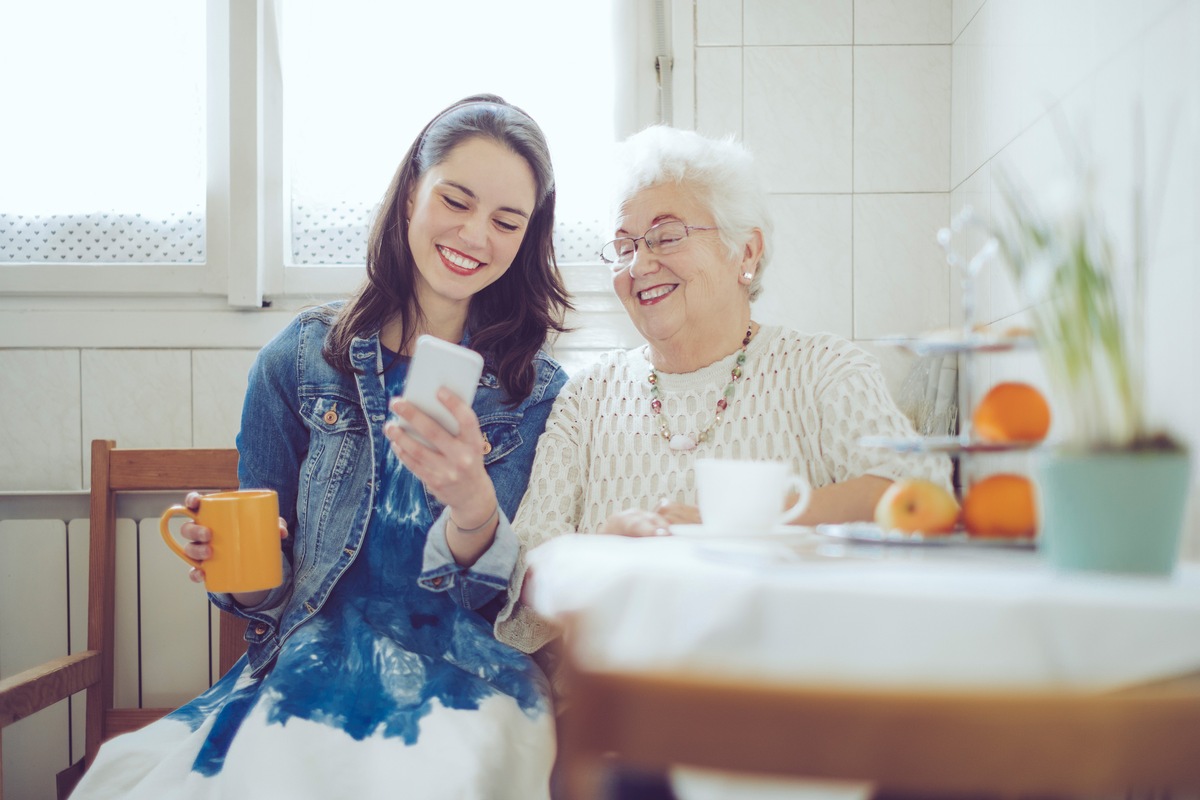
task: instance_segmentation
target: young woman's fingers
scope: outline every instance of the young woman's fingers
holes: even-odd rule
[[[412,444],[415,443],[428,450],[441,451],[455,439],[437,421],[406,400],[398,397],[392,400],[391,405],[392,411],[411,426],[411,430],[406,430],[398,422],[392,421],[388,423],[399,429],[399,436],[389,436],[393,443],[403,443],[405,452],[414,452]],[[407,436],[409,441],[399,438],[400,436]]]
[[[211,545],[205,543],[189,542],[183,546],[184,553],[190,558],[196,561],[204,561],[212,557],[212,549]]]
[[[437,398],[451,413],[459,425],[459,439],[474,442],[479,440],[481,435],[479,430],[478,419],[471,406],[466,403],[456,395],[443,387],[437,392]]]
[[[211,530],[194,522],[189,521],[181,524],[179,533],[182,538],[191,542],[208,543],[211,539]]]

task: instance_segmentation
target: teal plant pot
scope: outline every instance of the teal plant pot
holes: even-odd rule
[[[1177,562],[1189,481],[1190,461],[1187,451],[1149,451],[1069,453],[1050,451],[1040,457],[1037,476],[1041,522],[1039,542],[1049,564],[1060,571],[1096,571],[1170,576]]]

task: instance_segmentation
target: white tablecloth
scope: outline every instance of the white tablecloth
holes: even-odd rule
[[[577,653],[594,667],[688,670],[818,683],[884,687],[1108,689],[1200,671],[1200,566],[1184,564],[1171,579],[1055,574],[1031,551],[836,544],[810,533],[771,541],[707,541],[678,537],[638,539],[589,535],[563,536],[533,551],[529,558],[534,574],[529,600],[541,613],[551,617],[573,616],[577,624]]]

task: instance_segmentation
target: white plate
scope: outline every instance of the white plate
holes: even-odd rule
[[[1031,549],[1036,548],[1036,540],[1032,538],[988,537],[970,536],[964,530],[943,534],[931,534],[884,529],[872,522],[857,522],[838,524],[823,524],[816,526],[817,533],[825,536],[857,542],[925,546],[956,546]]]
[[[678,524],[670,526],[669,530],[674,535],[684,537],[712,539],[719,538],[733,539],[737,538],[750,539],[769,537],[801,536],[810,533],[811,529],[796,526],[780,525],[768,531],[754,532],[717,528],[700,524]]]

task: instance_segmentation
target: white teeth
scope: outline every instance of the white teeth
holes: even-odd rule
[[[470,259],[458,253],[439,246],[438,251],[442,256],[455,265],[463,269],[474,270],[482,266],[482,262]]]
[[[676,288],[672,285],[661,285],[638,293],[639,299],[643,301],[652,300],[670,293]]]

